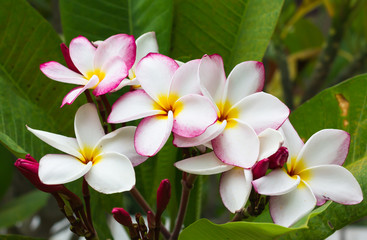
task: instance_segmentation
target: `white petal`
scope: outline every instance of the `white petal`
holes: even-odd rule
[[[84,151],[86,147],[87,149],[92,150],[100,139],[105,135],[104,131],[99,118],[95,105],[91,103],[87,103],[80,107],[77,112],[75,116],[74,128],[75,130],[76,138],[80,147]]]
[[[177,100],[173,106],[174,112],[174,117],[173,132],[182,136],[187,137],[196,137],[203,133],[210,125],[214,124],[217,120],[217,115],[215,109],[213,105],[208,98],[200,95],[195,94],[191,94],[183,97]]]
[[[255,190],[260,194],[264,195],[273,196],[285,194],[295,189],[299,184],[301,179],[298,175],[292,176],[294,177],[289,176],[287,172],[283,168],[281,169],[277,169],[273,170],[268,174],[261,178],[257,179],[252,182],[253,185]]]
[[[26,126],[28,130],[38,137],[40,139],[48,144],[53,147],[61,151],[74,156],[78,158],[81,158],[82,156],[78,149],[80,149],[76,139],[74,138],[64,136],[39,130],[33,129],[27,126]]]
[[[228,77],[224,91],[225,93],[222,100],[223,102],[228,101],[234,105],[245,97],[249,95],[262,90],[264,85],[265,75],[264,67],[261,62],[251,61],[247,61],[239,64],[235,66],[235,67],[231,72]]]
[[[239,112],[238,119],[247,123],[254,129],[256,133],[260,133],[267,128],[278,129],[284,122],[288,118],[289,110],[286,105],[282,103],[279,99],[269,94],[263,92],[259,92],[246,97],[237,104],[233,106],[231,111],[235,110]]]
[[[173,114],[170,110],[167,115],[160,115],[144,118],[139,124],[135,134],[135,148],[138,154],[145,156],[153,156],[163,147],[171,133],[173,124]]]
[[[288,118],[283,124],[279,130],[283,134],[284,138],[284,146],[288,148],[289,155],[288,159],[293,158],[297,158],[298,155],[302,148],[303,148],[304,144],[303,142],[294,128],[290,122]],[[290,168],[290,166],[287,167]]]
[[[228,123],[225,129],[219,136],[212,140],[213,149],[218,158],[222,161],[228,164],[244,168],[251,168],[256,162],[258,157],[260,145],[258,137],[252,128],[246,124],[242,122],[238,122],[234,123]]]
[[[210,56],[206,55],[201,59],[199,67],[199,78],[201,89],[204,95],[208,97],[215,103],[219,103],[221,100],[224,92],[224,88],[226,80],[222,58],[219,54],[215,54]]]
[[[305,168],[321,165],[328,164],[333,164],[342,165],[344,162],[349,150],[350,136],[347,132],[341,130],[333,129],[325,129],[316,133],[310,137],[299,154],[297,160],[298,161],[302,160]]]
[[[142,89],[139,89],[134,91],[128,92],[122,96],[113,104],[112,109],[107,121],[110,123],[118,123],[125,122],[142,118],[160,114],[165,114],[165,111],[162,110],[155,107],[156,105],[155,101]]]
[[[265,158],[269,157],[275,153],[276,153],[283,143],[283,138],[280,132],[276,130],[269,128],[262,132],[258,135],[260,143],[260,150],[258,160],[261,160]]]
[[[70,43],[69,47],[70,57],[72,61],[78,70],[85,76],[87,76],[87,73],[94,70],[94,56],[95,58],[96,49],[89,40],[82,36],[81,36],[74,38]]]
[[[83,76],[78,73],[75,72],[57,62],[51,61],[52,62],[47,62],[40,65],[40,69],[47,77],[56,81],[80,85],[84,85],[88,82],[87,81]]]
[[[201,94],[200,85],[199,87],[198,69],[200,61],[201,60],[197,59],[188,62],[179,67],[173,76],[172,83],[170,91],[170,94],[174,94],[180,97],[189,94]]]
[[[229,165],[226,164],[221,161],[215,156],[214,152],[204,154],[179,161],[174,164],[175,166],[176,167],[182,171],[189,173],[201,175],[210,175],[224,172],[229,170],[233,168],[233,166]]]
[[[150,96],[158,102],[160,102],[160,98],[168,95],[172,80],[173,73],[178,69],[177,63],[172,59],[168,57],[161,54],[155,53],[150,53],[139,62],[136,68],[136,76],[142,87],[147,93]]]
[[[72,104],[79,95],[83,93],[86,89],[93,88],[99,81],[97,76],[93,76],[87,83],[85,86],[81,87],[77,87],[71,90],[63,99],[61,107],[62,107],[66,104]]]
[[[132,190],[131,189],[135,184],[135,173],[132,165],[129,159],[125,156],[121,154],[117,153],[105,153],[98,156],[99,158],[97,162],[93,164],[93,166],[89,172],[84,176],[89,185],[97,191],[102,193],[109,194]]]
[[[209,126],[204,133],[196,137],[190,138],[183,137],[177,134],[174,134],[174,138],[173,143],[176,147],[191,147],[200,145],[210,141],[218,136],[225,128],[227,124],[227,123],[226,119],[222,122],[217,121],[215,124]]]
[[[92,162],[85,164],[73,156],[60,154],[48,154],[41,158],[39,167],[39,171],[38,173],[41,181],[46,184],[50,185],[57,184],[62,184],[70,182],[75,180],[83,176],[90,170],[92,166]]]
[[[103,153],[116,152],[126,156],[132,163],[134,167],[145,161],[147,157],[137,154],[134,145],[134,138],[136,127],[134,126],[127,126],[118,129],[102,137],[96,147],[96,150]]]
[[[323,165],[321,166],[313,167],[305,170],[300,173],[302,180],[306,181],[312,190],[315,195],[318,199],[326,200],[330,200],[346,205],[359,204],[363,199],[363,194],[359,184],[352,174],[346,169],[338,165]]]
[[[237,211],[242,209],[245,205],[251,192],[252,185],[251,184],[252,178],[252,174],[251,170],[247,170],[240,168],[236,167],[222,174],[220,182],[220,193],[223,203],[228,210],[233,213]]]
[[[155,32],[148,32],[146,33],[145,33],[136,39],[136,59],[132,69],[135,69],[138,62],[144,57],[148,54],[152,52],[153,53],[158,53],[158,43],[156,37]]]
[[[278,196],[272,196],[270,199],[270,213],[274,222],[275,223],[286,227],[290,226],[296,222],[304,216],[311,212],[315,206],[316,202],[316,198],[312,193],[309,187],[303,182],[300,183],[296,189],[284,195]]]

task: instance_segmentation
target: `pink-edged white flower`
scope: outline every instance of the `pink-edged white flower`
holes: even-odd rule
[[[198,86],[197,75],[197,69],[199,60],[194,60],[184,64],[179,68],[178,64],[172,59],[161,54],[155,53],[150,53],[139,62],[136,68],[136,75],[142,88],[137,90],[126,93],[117,100],[112,107],[112,111],[108,118],[108,123],[116,123],[125,122],[137,119],[144,118],[139,124],[135,136],[135,147],[138,153],[145,156],[153,156],[163,147],[172,131],[177,134],[187,137],[195,137],[201,134],[212,124],[218,119],[213,105],[206,97],[199,95],[200,91]]]
[[[263,64],[261,62],[249,61],[238,64],[232,71],[226,80],[222,58],[216,54],[210,56],[206,55],[202,58],[199,67],[200,86],[204,96],[210,98],[215,105],[218,117],[218,121],[213,125],[208,128],[206,132],[195,138],[185,138],[176,134],[174,136],[174,144],[179,147],[185,147],[196,146],[211,141],[212,146],[215,154],[219,159],[225,163],[243,168],[251,168],[258,158],[260,149],[260,145],[257,134],[268,128],[278,129],[287,118],[289,114],[289,110],[282,102],[272,95],[262,92],[265,76]]]
[[[75,180],[83,176],[91,187],[100,192],[108,194],[130,190],[135,184],[135,173],[133,167],[148,159],[146,157],[138,155],[134,148],[133,140],[136,127],[132,126],[121,128],[105,135],[96,108],[93,104],[88,103],[79,108],[75,116],[75,120],[74,125],[76,138],[73,138],[26,127],[36,136],[51,146],[68,154],[48,154],[41,158],[39,168],[39,177],[42,182],[49,185],[67,183]]]
[[[82,85],[73,89],[64,97],[61,107],[67,104],[72,104],[77,97],[87,89],[94,89],[92,93],[96,96],[105,94],[115,89],[128,74],[129,69],[133,66],[135,60],[136,48],[134,37],[126,34],[117,34],[109,38],[102,42],[96,47],[87,39],[82,36],[76,37],[70,42],[69,49],[70,58],[73,64],[77,68],[78,72],[72,70],[54,61],[48,62],[40,65],[41,71],[48,77],[56,81],[67,83]]]
[[[220,173],[222,173],[220,180],[220,187],[219,189],[222,201],[226,208],[233,213],[242,209],[245,205],[251,192],[252,186],[253,175],[251,170],[224,163],[218,159],[214,152],[210,152],[202,155],[186,159],[175,163],[175,166],[179,169],[186,172],[201,175],[210,175]],[[258,159],[259,160],[269,157],[275,153],[283,143],[283,138],[279,131],[269,128],[260,133],[257,140],[260,142],[260,149]],[[242,159],[246,159],[245,155]]]
[[[347,205],[357,204],[363,200],[363,195],[360,186],[352,174],[346,169],[341,166],[344,162],[349,150],[350,136],[347,132],[341,130],[331,129],[325,129],[318,132],[311,136],[309,140],[304,144],[289,121],[286,121],[281,128],[284,133],[285,139],[285,144],[289,151],[289,157],[285,168],[274,170],[267,175],[252,182],[255,189],[258,193],[271,196],[270,201],[270,213],[273,219],[274,223],[288,227],[310,212],[316,205],[322,205],[325,201],[330,200]]]

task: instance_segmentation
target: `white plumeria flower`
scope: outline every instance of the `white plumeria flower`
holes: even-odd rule
[[[267,195],[271,196],[270,201],[270,213],[274,223],[288,227],[312,211],[316,204],[321,205],[327,200],[331,200],[342,204],[349,205],[360,203],[363,199],[363,195],[360,186],[352,174],[346,169],[341,166],[344,162],[349,150],[350,136],[347,132],[341,130],[331,129],[325,129],[316,133],[304,144],[289,121],[286,121],[281,128],[283,130],[285,138],[285,145],[289,151],[289,157],[285,168],[273,170],[267,175],[252,182],[255,189],[259,194]]]
[[[75,116],[75,120],[74,125],[76,138],[73,138],[26,127],[36,136],[51,146],[68,154],[48,154],[41,158],[39,168],[39,177],[42,182],[50,185],[67,183],[75,180],[83,176],[91,187],[100,192],[107,194],[126,191],[130,190],[135,184],[135,173],[133,167],[141,163],[148,158],[138,155],[134,148],[133,140],[136,127],[132,126],[121,128],[105,135],[96,108],[93,104],[88,103],[79,108]]]
[[[226,208],[233,213],[242,209],[245,205],[251,192],[252,186],[253,175],[251,170],[227,164],[219,160],[213,152],[210,152],[202,155],[186,159],[175,163],[176,168],[189,173],[201,175],[210,175],[220,173],[222,173],[220,180],[220,187],[219,189],[222,201]],[[260,146],[260,153],[257,160],[260,160],[269,157],[275,153],[283,143],[283,138],[279,131],[268,128],[258,135]],[[241,156],[245,159],[246,159],[246,156]]]
[[[48,62],[40,65],[41,70],[47,77],[60,82],[82,85],[71,90],[64,98],[61,107],[67,104],[72,104],[77,97],[87,89],[94,89],[92,93],[96,96],[105,94],[115,89],[128,74],[129,69],[133,66],[135,60],[136,48],[134,37],[126,34],[117,34],[100,43],[97,48],[86,38],[82,36],[75,38],[70,42],[69,51],[71,61],[79,72],[76,72],[54,61]]]
[[[137,90],[126,93],[117,100],[112,107],[112,111],[108,118],[108,123],[116,123],[125,122],[137,119],[144,118],[139,124],[135,136],[135,147],[138,153],[145,156],[153,156],[163,147],[172,131],[177,134],[187,137],[195,137],[201,134],[212,124],[218,119],[213,105],[206,97],[199,95],[200,91],[198,86],[197,71],[199,60],[194,60],[184,64],[179,68],[178,64],[172,59],[161,54],[155,53],[150,53],[140,61],[136,68],[136,75],[142,88]]]
[[[263,92],[259,92],[263,89],[265,74],[263,64],[260,62],[252,61],[242,62],[235,67],[226,79],[223,63],[221,56],[215,54],[210,56],[206,55],[202,58],[199,67],[199,72],[200,84],[203,95],[211,99],[217,110],[218,120],[215,124],[209,127],[206,132],[195,138],[185,138],[174,134],[174,144],[179,147],[187,147],[200,145],[210,141],[216,156],[225,163],[243,168],[251,168],[258,158],[260,146],[257,134],[268,128],[278,129],[288,117],[289,113],[289,109],[280,100],[273,96]]]

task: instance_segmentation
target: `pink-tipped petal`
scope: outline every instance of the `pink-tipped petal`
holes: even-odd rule
[[[136,76],[142,87],[147,93],[149,95],[158,102],[160,102],[162,96],[167,96],[171,85],[173,75],[178,68],[177,63],[172,59],[168,57],[161,54],[155,53],[150,53],[141,60],[138,64],[136,68]]]
[[[323,165],[310,168],[303,171],[299,174],[302,179],[307,182],[310,187],[318,200],[330,200],[346,205],[351,205],[360,203],[363,199],[363,194],[359,184],[352,174],[348,170],[341,166],[337,165]]]
[[[258,160],[263,160],[261,159],[267,158],[276,153],[283,143],[283,138],[280,132],[276,130],[269,128],[259,134],[260,148],[260,150]]]
[[[82,36],[81,36],[74,38],[70,43],[69,48],[70,56],[72,61],[79,71],[85,76],[87,76],[87,73],[95,69],[94,65],[94,61],[96,50],[96,49],[88,39]]]
[[[172,80],[172,86],[171,84],[170,94],[174,94],[178,96],[184,96],[188,94],[201,94],[198,75],[198,69],[200,61],[201,60],[197,59],[188,62],[179,67],[175,73]]]
[[[347,132],[341,130],[333,129],[325,129],[316,133],[310,137],[299,154],[297,160],[303,159],[303,163],[305,168],[321,165],[328,164],[333,164],[342,165],[344,162],[349,150],[350,136]]]
[[[237,121],[239,122],[228,124],[225,129],[219,136],[212,140],[213,149],[217,157],[222,161],[227,164],[244,168],[251,168],[256,162],[258,157],[260,145],[258,137],[252,128],[245,123]]]
[[[138,154],[145,156],[149,156],[149,157],[154,155],[163,147],[171,133],[173,124],[173,114],[170,110],[167,115],[160,115],[148,117],[143,119],[139,124],[135,134],[135,148]]]
[[[265,77],[265,72],[263,64],[261,62],[253,61],[247,61],[236,65],[229,75],[226,84],[223,97],[223,101],[227,100],[233,104],[235,104],[241,100],[245,97],[249,95],[262,90],[264,85]]]
[[[74,127],[77,141],[81,149],[84,150],[88,149],[91,150],[95,147],[97,143],[105,134],[98,115],[97,110],[95,105],[91,103],[87,103],[80,107],[77,112],[75,116]]]
[[[127,191],[131,190],[135,184],[135,173],[132,165],[129,159],[125,156],[121,154],[117,153],[104,153],[99,155],[96,163],[94,163],[92,169],[85,175],[85,179],[92,188],[102,193],[109,194]]]
[[[294,128],[290,122],[288,118],[283,124],[279,130],[283,134],[284,140],[284,146],[287,147],[289,153],[289,157],[289,161],[291,158],[297,158],[298,155],[302,148],[303,148],[304,144],[303,142]],[[290,164],[290,160],[288,163],[286,164]],[[290,165],[288,167],[290,170]]]
[[[226,80],[223,62],[222,58],[219,54],[209,55],[204,55],[201,60],[199,67],[199,78],[201,89],[204,95],[208,97],[215,103],[217,103],[221,101],[224,92],[223,92]]]
[[[177,147],[191,147],[200,145],[208,142],[217,137],[225,128],[227,124],[227,123],[226,119],[222,122],[217,121],[215,124],[209,126],[204,133],[196,137],[190,138],[183,137],[177,134],[174,134],[173,144]]]
[[[132,163],[134,167],[145,161],[147,157],[137,154],[134,145],[134,138],[136,127],[134,126],[127,126],[118,129],[108,134],[101,138],[99,143],[97,145],[95,150],[106,153],[111,152],[116,152],[126,156]]]
[[[194,157],[189,158],[175,163],[175,167],[176,167],[182,171],[189,173],[201,175],[210,175],[225,172],[233,168],[233,166],[229,165],[226,164],[221,161],[215,156],[214,152],[210,152],[205,154]]]
[[[47,62],[40,65],[40,70],[49,78],[60,82],[74,84],[80,85],[84,85],[88,82],[87,81],[82,75],[69,69],[59,63],[54,61],[49,61],[51,62]]]
[[[124,61],[125,60],[119,57],[117,57],[113,59],[107,64],[108,65],[103,67],[103,71],[107,74],[106,75],[103,79],[98,79],[101,81],[100,82],[94,90],[93,93],[96,96],[102,95],[107,93],[118,87],[121,82],[128,74],[128,70]]]
[[[126,78],[124,79],[123,79],[117,87],[110,91],[111,92],[115,92],[121,89],[126,86],[137,85],[139,85],[139,83],[136,78],[132,80],[128,79],[130,78]]]
[[[274,196],[270,198],[270,213],[274,222],[275,223],[287,227],[291,226],[293,224],[313,210],[315,206],[316,202],[316,198],[312,193],[309,187],[302,181],[297,188],[290,192],[284,195],[278,196]]]
[[[245,205],[251,192],[252,185],[251,184],[252,178],[252,174],[251,170],[247,170],[239,168],[235,168],[223,173],[220,180],[220,193],[223,203],[228,210],[233,213],[237,211],[242,209]]]
[[[118,123],[125,122],[142,118],[160,114],[165,114],[165,111],[155,108],[155,101],[143,90],[139,89],[134,91],[128,92],[122,96],[113,104],[111,112],[106,122],[113,123]]]
[[[210,125],[214,124],[217,120],[217,115],[215,109],[209,99],[203,96],[195,94],[191,94],[183,97],[177,100],[173,106],[174,111],[174,115],[173,132],[184,137],[196,137],[203,133]]]
[[[97,50],[95,54],[94,64],[96,68],[106,68],[105,64],[109,62],[113,59],[117,57],[122,58],[126,66],[127,70],[131,68],[135,62],[136,52],[136,46],[134,37],[132,35],[122,34],[118,34],[108,38],[104,41],[98,44]]]
[[[252,183],[254,187],[254,188],[259,194],[271,196],[283,195],[295,189],[299,184],[301,180],[299,176],[298,175],[292,176],[294,177],[289,176],[287,172],[283,169],[275,169],[265,176],[253,181]]]
[[[239,112],[238,118],[242,121],[247,123],[254,129],[256,133],[260,133],[268,128],[278,129],[284,122],[287,119],[290,112],[286,105],[279,100],[275,97],[269,94],[263,92],[259,92],[246,97],[235,105],[233,107],[231,111],[235,110]]]
[[[75,138],[67,137],[60,135],[30,128],[30,127],[26,126],[28,130],[38,137],[40,139],[49,145],[61,151],[74,156],[77,158],[81,158],[82,156],[80,152],[79,151],[79,146],[76,139]]]
[[[62,184],[70,182],[75,180],[83,176],[90,170],[92,166],[92,161],[87,164],[82,163],[79,159],[69,155],[57,154],[48,154],[41,158],[39,167],[39,171],[38,173],[41,181],[46,184],[50,185],[57,184]]]
[[[87,89],[93,88],[99,81],[97,76],[93,76],[87,83],[85,86],[81,87],[77,87],[71,90],[63,99],[61,107],[62,107],[66,104],[70,105],[71,104],[75,101],[75,99]]]
[[[66,63],[69,69],[71,69],[71,70],[80,74],[81,74],[77,68],[75,66],[70,57],[69,48],[64,44],[66,43],[61,43],[60,46],[62,53],[64,57]]]
[[[149,32],[145,33],[136,39],[136,59],[132,69],[135,69],[138,62],[149,53],[158,53],[158,43],[156,37],[155,32]]]

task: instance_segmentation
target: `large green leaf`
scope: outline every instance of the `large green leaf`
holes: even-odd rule
[[[264,53],[270,40],[283,4],[283,0],[276,0],[272,1],[262,0],[214,0],[197,1],[195,0],[176,0],[174,6],[175,10],[173,34],[172,39],[172,50],[171,55],[175,58],[186,60],[196,58],[200,58],[205,54],[209,54],[218,53],[223,57],[227,72],[240,62],[247,60],[254,60],[261,61]]]
[[[38,190],[35,190],[22,196],[3,206],[0,210],[0,227],[8,227],[13,225],[19,221],[23,220],[31,216],[36,213],[39,209],[45,205],[49,196],[49,195],[45,193]]]
[[[307,139],[314,133],[325,128],[333,128],[342,129],[350,133],[351,137],[351,143],[348,156],[344,165],[349,169],[356,178],[360,184],[364,193],[364,200],[367,196],[367,179],[366,175],[367,161],[367,73],[353,78],[343,83],[322,92],[300,107],[291,115],[291,121],[302,138]],[[322,239],[330,235],[335,231],[367,215],[367,201],[365,200],[358,205],[346,206],[336,203],[332,203],[326,211],[311,220],[309,225],[309,229],[287,235],[283,239]]]
[[[151,31],[156,31],[161,53],[168,53],[170,41],[172,24],[173,5],[172,0],[157,0],[153,1],[149,0],[112,0],[108,1],[98,0],[76,0],[72,1],[66,0],[60,0],[60,7],[63,30],[67,43],[73,38],[82,35],[93,41],[105,39],[112,35],[120,33],[126,33],[131,34],[137,37],[146,32]]]
[[[0,199],[1,199],[9,187],[11,183],[14,170],[14,157],[4,146],[0,145],[0,183],[1,181],[0,188]]]
[[[36,238],[24,236],[18,235],[0,235],[0,239],[3,240],[45,240],[41,238]]]
[[[47,79],[39,70],[39,64],[52,60],[63,61],[59,46],[60,40],[57,34],[47,22],[24,0],[15,1],[9,0],[1,0],[0,5],[0,103],[0,113],[1,117],[0,126],[0,142],[18,157],[24,157],[24,153],[30,153],[38,158],[49,151],[49,148],[26,130],[25,125],[27,124],[32,127],[60,133],[70,133],[73,129],[73,116],[75,112],[75,106],[69,106],[59,109],[63,97],[71,86]]]

